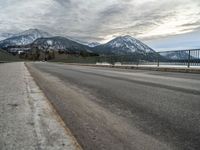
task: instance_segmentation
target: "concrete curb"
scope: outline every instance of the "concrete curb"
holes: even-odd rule
[[[82,149],[75,138],[67,127],[62,120],[48,100],[41,89],[37,85],[35,81],[26,67],[22,61],[18,63],[7,63],[0,65],[0,75],[1,73],[0,82],[0,122],[0,150],[65,150],[82,150]]]

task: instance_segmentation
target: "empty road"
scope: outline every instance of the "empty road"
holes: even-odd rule
[[[111,68],[91,67],[37,62],[39,63],[27,63],[27,67],[37,83],[46,95],[73,134],[77,139],[82,148],[86,150],[175,150],[200,150],[200,74],[192,74],[160,72],[133,70],[124,70]]]

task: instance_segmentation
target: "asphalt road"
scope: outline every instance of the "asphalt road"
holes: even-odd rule
[[[108,68],[95,67],[75,66],[63,64],[43,63],[27,63],[30,72],[69,128],[77,139],[81,146],[86,150],[162,150],[166,149],[183,150],[200,150],[200,74],[194,74],[174,73],[132,70],[124,70]]]

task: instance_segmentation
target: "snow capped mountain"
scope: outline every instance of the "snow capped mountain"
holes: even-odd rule
[[[17,36],[28,36],[28,35],[33,37],[35,40],[35,38],[44,37],[48,37],[52,36],[48,33],[38,29],[30,29],[28,30],[27,30],[17,34],[14,35]]]
[[[117,55],[124,54],[128,54],[137,52],[138,53],[146,53],[153,52],[155,51],[140,41],[128,35],[124,36],[120,36],[112,40],[105,44],[104,44],[94,47],[94,51],[95,50],[101,53],[106,54],[119,54]]]
[[[37,47],[41,49],[45,49],[46,48],[54,50],[61,50],[77,52],[92,52],[102,54],[124,55],[125,54],[138,54],[145,55],[148,53],[155,53],[155,51],[143,43],[136,39],[130,36],[120,36],[112,40],[105,44],[100,44],[96,42],[89,43],[85,44],[81,44],[81,42],[77,42],[77,40],[71,40],[73,39],[58,36],[54,37],[50,37],[52,36],[46,32],[36,29],[30,29],[23,32],[16,34],[13,36],[2,41],[0,41],[0,48],[7,49],[20,47],[21,48],[25,47],[26,48]]]
[[[18,45],[16,46],[26,45],[31,43],[37,39],[40,38],[45,37],[49,37],[50,35],[49,33],[36,29],[31,29],[27,30],[23,32],[16,34],[13,36],[2,41],[0,41],[0,47],[5,48],[10,46],[14,46]]]
[[[94,47],[100,45],[100,43],[96,42],[89,42],[80,40],[73,38],[69,37],[65,37],[71,40],[81,44],[84,45],[91,47]]]
[[[83,51],[92,52],[89,49],[89,47],[84,45],[71,40],[63,37],[55,36],[57,37],[41,38],[40,38],[34,41],[31,45],[31,46],[38,47],[40,49],[46,49],[46,48],[54,50],[60,50],[77,52]]]

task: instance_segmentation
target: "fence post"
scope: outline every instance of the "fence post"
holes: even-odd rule
[[[157,67],[159,67],[160,63],[159,65],[160,61],[160,55],[161,54],[157,53]]]
[[[190,54],[191,50],[189,50],[188,59],[188,69],[190,66]]]

